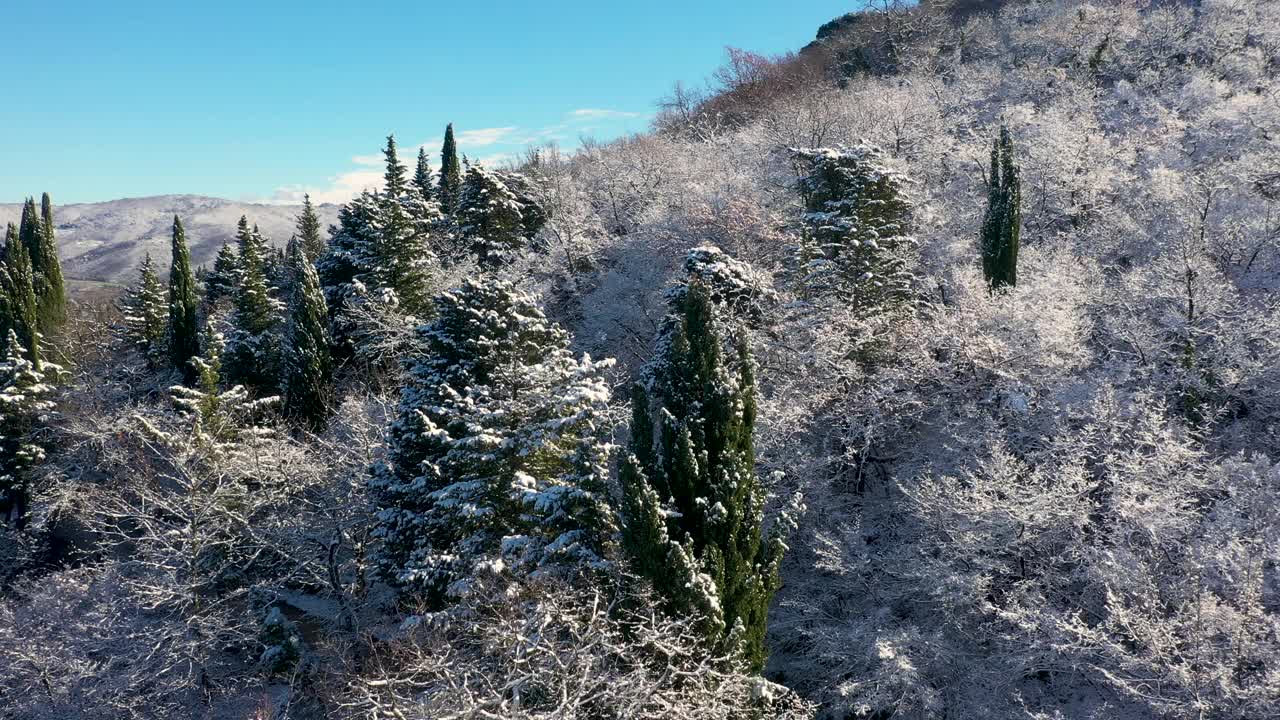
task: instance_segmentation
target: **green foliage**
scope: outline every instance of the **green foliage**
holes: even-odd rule
[[[238,224],[237,240],[239,248],[240,280],[234,295],[235,310],[232,316],[232,332],[228,342],[226,368],[229,382],[241,384],[264,394],[271,394],[276,388],[279,378],[280,357],[278,336],[275,331],[280,319],[281,305],[272,295],[273,289],[267,281],[265,258],[270,251],[265,240],[255,227],[251,229],[243,215]]]
[[[284,414],[315,429],[322,426],[329,409],[332,386],[333,363],[330,353],[330,338],[328,330],[328,311],[315,269],[307,256],[300,239],[295,238],[289,243],[288,253],[289,269],[293,276],[289,304],[289,324],[285,336],[283,389],[284,395]]]
[[[468,167],[457,211],[457,221],[462,242],[484,267],[497,267],[509,262],[515,252],[524,247],[527,241],[523,202],[500,175],[477,165]]]
[[[173,224],[171,250],[172,258],[169,282],[168,348],[172,366],[183,373],[184,383],[190,384],[196,380],[197,372],[190,360],[199,355],[199,327],[197,318],[199,299],[195,280],[190,263],[190,255],[186,242],[184,229],[179,218],[175,215]]]
[[[44,459],[44,450],[35,439],[35,431],[54,408],[54,404],[48,397],[54,388],[45,381],[46,373],[27,357],[26,350],[12,329],[7,333],[5,358],[0,365],[0,522],[20,525],[29,500],[30,471]],[[56,366],[49,365],[48,371],[57,371]]]
[[[221,247],[215,259],[212,270],[205,279],[205,302],[209,309],[215,308],[222,299],[233,297],[241,282],[241,269],[239,259],[234,249],[225,242]]]
[[[799,280],[810,295],[835,297],[860,309],[876,309],[908,297],[912,278],[908,267],[917,242],[911,234],[912,210],[906,193],[907,179],[890,169],[876,148],[864,144],[849,148],[792,149],[793,159],[803,169],[798,187],[805,201],[806,212],[803,219],[803,238],[798,251]]]
[[[167,303],[163,287],[154,266],[151,256],[148,252],[139,268],[139,277],[137,283],[127,290],[121,308],[123,312],[126,338],[147,357],[149,365],[154,368],[161,362],[165,350],[167,315]]]
[[[620,473],[624,495],[624,546],[636,572],[650,580],[670,613],[698,616],[708,644],[716,650],[733,653],[752,669],[761,669],[765,658],[764,637],[768,604],[778,586],[778,567],[784,547],[779,537],[764,543],[761,532],[764,495],[754,469],[753,433],[756,408],[752,363],[744,339],[736,342],[736,357],[731,363],[724,358],[725,335],[715,317],[715,309],[707,288],[697,280],[675,296],[673,310],[665,322],[659,358],[652,370],[652,399],[657,400],[656,450],[649,395],[638,389],[634,398],[631,452]]]
[[[576,360],[569,354],[567,333],[546,318],[531,298],[505,282],[492,280],[482,283],[470,282],[436,299],[435,321],[418,329],[421,357],[410,364],[398,417],[389,430],[386,462],[375,466],[370,484],[380,506],[378,535],[384,540],[380,566],[386,577],[439,603],[514,573],[537,571],[575,572],[603,564],[616,529],[606,490],[609,445],[603,436],[606,424],[598,419],[608,404],[608,387],[601,374],[613,361]]]
[[[419,148],[413,183],[424,201],[430,201],[435,199],[437,191],[432,179],[432,174],[425,148]]]
[[[1007,126],[1001,124],[999,138],[993,142],[988,183],[988,200],[980,235],[984,276],[993,291],[1017,285],[1017,258],[1020,244],[1021,218],[1020,212],[1021,194],[1019,170],[1014,160],[1014,149]]]
[[[446,129],[441,152],[441,166],[439,180],[439,190],[438,199],[445,213],[452,214],[457,211],[457,204],[460,198],[462,183],[462,169],[459,161],[452,123],[448,123]]]
[[[322,235],[320,219],[310,198],[309,194],[304,194],[303,212],[298,216],[296,226],[296,233],[308,258],[314,262],[324,254],[326,247],[326,242]]]
[[[0,320],[3,324],[0,330],[5,332],[7,337],[13,337],[25,351],[37,370],[41,368],[40,338],[37,301],[34,291],[34,280],[30,257],[25,246],[20,240],[20,234],[10,223],[7,228],[3,260],[0,264]],[[12,351],[6,339],[6,351]]]
[[[66,322],[66,298],[65,285],[56,243],[52,203],[48,193],[42,193],[40,219],[32,246],[28,248],[31,258],[35,282],[40,329],[47,335]]]

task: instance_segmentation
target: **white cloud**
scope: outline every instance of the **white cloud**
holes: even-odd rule
[[[633,112],[605,109],[585,108],[587,109],[577,109],[570,112],[569,116],[579,119],[631,119],[643,117],[644,113]]]
[[[304,194],[310,194],[314,203],[345,203],[365,190],[380,187],[383,181],[383,173],[375,170],[354,170],[330,177],[328,186],[312,187],[298,185],[278,188],[267,201],[271,203],[284,204],[301,204]]]
[[[486,128],[462,131],[455,136],[458,147],[479,147],[491,145],[510,140],[511,136],[520,129],[515,126]]]

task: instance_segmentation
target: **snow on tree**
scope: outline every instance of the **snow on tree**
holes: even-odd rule
[[[279,404],[279,396],[269,396],[251,400],[249,393],[243,385],[237,385],[222,391],[222,358],[224,350],[224,339],[210,320],[205,326],[202,342],[204,349],[202,355],[192,358],[191,362],[196,376],[195,387],[177,385],[170,388],[175,406],[192,421],[192,437],[196,444],[222,451],[233,452],[241,450],[241,440],[268,434],[269,430],[253,425],[266,412]]]
[[[299,215],[296,222],[296,233],[308,258],[313,262],[317,261],[324,253],[327,244],[321,233],[320,221],[309,194],[304,194],[302,211]]]
[[[574,358],[568,351],[568,334],[546,318],[531,298],[506,282],[491,280],[481,283],[466,281],[460,289],[437,296],[435,320],[418,328],[421,356],[410,362],[397,420],[389,427],[387,460],[375,466],[370,485],[380,504],[378,534],[383,540],[381,568],[390,579],[442,603],[448,597],[464,596],[504,576],[596,568],[606,563],[615,525],[606,490],[610,446],[603,437],[609,392],[602,374],[613,362]]]
[[[461,191],[457,212],[457,220],[461,242],[478,260],[483,267],[499,267],[512,261],[516,253],[527,245],[531,237],[545,221],[545,217],[530,193],[530,181],[519,174],[493,172],[477,164],[468,167]]]
[[[54,388],[46,380],[47,376],[58,371],[57,365],[47,364],[42,368],[38,367],[26,357],[26,351],[13,330],[9,330],[4,361],[0,365],[0,520],[10,525],[20,525],[27,510],[32,469],[44,460],[45,452],[35,435],[37,429],[47,420],[56,405],[49,397]]]
[[[288,307],[289,319],[285,332],[283,356],[284,377],[281,385],[284,397],[284,413],[307,424],[315,429],[320,427],[327,415],[331,401],[333,364],[330,352],[331,341],[328,329],[328,312],[316,272],[303,247],[301,240],[296,237],[288,244],[289,264],[293,277]]]
[[[3,312],[0,330],[6,332],[6,351],[10,350],[7,343],[8,333],[12,332],[22,346],[37,370],[41,367],[41,356],[38,308],[30,257],[14,226],[9,223],[4,248],[3,261],[0,265],[0,297]]]
[[[805,201],[802,238],[796,257],[800,281],[807,291],[817,296],[830,295],[861,308],[873,308],[908,296],[912,279],[910,263],[918,241],[912,235],[912,207],[907,194],[908,178],[888,167],[879,148],[863,143],[850,147],[828,148],[792,148],[792,159],[801,172],[798,188]]]
[[[220,248],[211,270],[204,280],[205,288],[205,303],[208,308],[215,308],[223,298],[232,298],[241,283],[242,273],[238,256],[230,244],[224,243]]]
[[[157,367],[166,354],[167,304],[164,288],[155,269],[150,253],[147,253],[139,267],[137,282],[127,290],[121,305],[124,323],[124,332],[126,339],[144,354],[150,367]]]
[[[232,330],[227,341],[227,377],[230,382],[243,385],[261,394],[273,394],[277,388],[280,376],[280,341],[278,328],[284,305],[274,297],[276,288],[270,285],[266,274],[265,255],[269,250],[264,237],[254,228],[250,229],[246,217],[242,216],[239,222],[237,234],[241,280],[234,292],[234,311],[231,318]]]
[[[690,250],[685,259],[684,270],[688,279],[698,281],[704,285],[713,303],[725,306],[745,317],[758,317],[778,301],[778,294],[773,288],[772,277],[747,263],[734,258],[715,246],[700,246]]]
[[[446,128],[441,151],[441,166],[439,174],[439,187],[438,198],[445,214],[452,215],[457,212],[462,185],[462,168],[459,161],[452,123],[449,123]]]
[[[1002,123],[998,139],[994,141],[991,150],[988,199],[982,226],[980,242],[984,274],[993,290],[1017,286],[1017,261],[1021,230],[1021,183],[1008,127]]]
[[[430,201],[436,199],[437,189],[433,177],[425,147],[420,147],[412,181],[424,201]]]
[[[704,634],[711,647],[738,656],[752,670],[764,666],[764,639],[769,602],[779,583],[778,573],[785,546],[782,535],[789,521],[784,519],[767,540],[762,538],[764,491],[756,474],[753,446],[756,401],[753,364],[744,340],[737,339],[733,361],[724,358],[725,332],[717,320],[708,286],[695,279],[673,299],[672,311],[664,323],[658,358],[650,372],[657,419],[656,438],[647,398],[641,393],[634,399],[631,453],[621,470],[625,501],[625,546],[637,570],[653,584],[670,612],[702,616]]]
[[[172,366],[183,373],[184,381],[189,384],[196,380],[196,371],[189,361],[200,353],[197,315],[199,302],[195,279],[190,263],[190,254],[186,242],[184,229],[179,218],[175,214],[172,231],[171,259],[168,300],[168,340],[167,345]]]

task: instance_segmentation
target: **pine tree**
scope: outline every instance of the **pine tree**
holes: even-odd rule
[[[498,267],[511,261],[516,251],[524,247],[527,241],[521,201],[500,176],[478,165],[468,167],[457,209],[457,219],[461,241],[484,267]]]
[[[425,149],[420,146],[413,181],[421,196],[424,201],[431,201],[435,199],[436,191],[432,178],[432,174]]]
[[[231,319],[233,330],[227,343],[226,372],[230,382],[244,385],[263,394],[273,394],[279,378],[279,355],[278,337],[275,331],[282,309],[280,303],[272,297],[272,288],[268,283],[265,260],[269,250],[265,240],[255,227],[250,229],[246,217],[241,217],[238,226],[237,237],[241,275],[239,286],[235,288],[234,299],[235,309]]]
[[[233,297],[235,290],[241,283],[241,270],[238,256],[230,244],[224,243],[219,250],[214,262],[212,270],[207,275],[205,279],[205,301],[208,308],[214,308],[224,298]]]
[[[41,329],[46,335],[66,322],[66,298],[65,285],[57,247],[51,198],[47,192],[42,194],[40,232],[36,250],[31,250],[33,271],[37,279],[36,287]]]
[[[3,297],[4,310],[3,317],[5,333],[11,330],[37,371],[42,367],[37,299],[34,290],[34,280],[31,262],[26,246],[20,241],[20,233],[10,224],[7,229],[4,251],[3,272],[0,276],[0,293]]]
[[[270,396],[250,401],[248,392],[243,385],[236,385],[224,391],[220,390],[224,338],[216,329],[213,319],[208,319],[203,330],[203,353],[191,358],[190,366],[193,370],[194,380],[189,384],[195,387],[175,386],[170,388],[177,409],[193,420],[193,437],[197,444],[222,452],[235,452],[241,449],[240,442],[247,437],[270,435],[271,431],[253,424],[268,410],[278,405],[279,397]]]
[[[990,176],[988,180],[988,200],[981,231],[980,241],[985,279],[993,291],[1016,286],[1017,259],[1020,243],[1021,222],[1020,209],[1021,195],[1019,169],[1015,163],[1013,146],[1007,126],[1002,123],[998,139],[993,142],[990,163]]]
[[[433,254],[427,245],[423,230],[414,219],[424,212],[421,198],[415,193],[410,193],[405,166],[399,161],[393,136],[388,136],[385,152],[386,169],[384,175],[385,187],[376,244],[373,248],[376,258],[372,265],[375,272],[365,285],[376,288],[388,288],[394,291],[401,308],[412,315],[429,311],[430,299],[429,276],[435,263]]]
[[[7,336],[4,361],[0,365],[0,521],[20,526],[28,505],[31,470],[44,459],[44,450],[35,440],[35,431],[55,407],[49,396],[54,389],[46,380],[46,373],[27,357],[26,350],[14,331],[10,330]],[[56,366],[50,366],[49,370],[56,371]]]
[[[734,653],[754,670],[763,667],[766,612],[778,584],[778,569],[784,546],[778,533],[765,543],[761,532],[764,495],[754,469],[753,431],[756,408],[752,362],[744,340],[738,339],[734,363],[724,358],[724,337],[708,290],[696,279],[673,298],[673,311],[664,323],[659,359],[651,369],[652,398],[657,400],[657,446],[655,450],[649,399],[640,390],[635,397],[631,452],[620,474],[624,492],[624,543],[636,571],[651,581],[670,612],[699,616],[708,644],[720,651]]]
[[[128,289],[122,305],[126,338],[147,356],[150,367],[156,367],[164,355],[166,335],[167,305],[163,287],[154,266],[151,256],[147,253],[139,268],[139,277],[136,285]]]
[[[381,222],[381,203],[377,195],[366,191],[339,209],[338,225],[333,233],[325,254],[315,265],[333,323],[336,347],[349,351],[354,330],[343,320],[343,314],[350,304],[369,292],[366,283],[375,272]]]
[[[196,370],[189,360],[199,355],[199,327],[197,317],[199,301],[195,280],[190,263],[190,254],[186,243],[185,232],[179,218],[175,214],[172,233],[172,260],[169,282],[168,348],[172,366],[182,372],[185,385],[196,381]]]
[[[400,200],[408,190],[408,172],[406,166],[399,160],[394,135],[388,135],[386,139],[387,143],[383,151],[385,164],[384,179],[384,197],[394,200]]]
[[[439,180],[439,201],[445,213],[450,215],[456,212],[461,192],[462,180],[462,169],[459,161],[452,123],[449,123],[446,128],[441,154],[441,166]]]
[[[836,297],[858,308],[872,309],[909,296],[911,279],[907,263],[917,244],[911,233],[912,209],[906,193],[907,179],[890,169],[877,148],[864,144],[849,148],[792,149],[793,158],[804,170],[798,186],[805,200],[804,234],[797,258],[802,285],[811,295]]]
[[[321,225],[319,217],[311,200],[309,194],[304,194],[303,212],[297,217],[296,228],[297,235],[307,256],[315,263],[324,253],[326,249],[326,244],[321,232]]]
[[[463,595],[505,573],[544,571],[574,572],[603,564],[616,527],[605,489],[609,448],[597,418],[608,403],[608,386],[600,375],[613,361],[575,360],[568,351],[568,334],[546,318],[530,297],[515,290],[510,283],[493,280],[481,284],[468,281],[458,290],[437,297],[435,321],[418,329],[425,352],[409,365],[398,418],[389,429],[387,462],[375,466],[370,485],[381,506],[378,533],[385,543],[379,567],[391,579],[441,603],[450,596]]]
[[[329,409],[333,366],[330,354],[330,339],[328,329],[328,311],[316,272],[299,239],[295,238],[288,247],[289,268],[293,275],[291,296],[289,302],[289,318],[284,355],[284,411],[287,416],[307,424],[314,429],[321,427]]]

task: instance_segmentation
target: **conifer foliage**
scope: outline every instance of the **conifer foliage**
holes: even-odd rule
[[[490,280],[483,283],[468,281],[460,289],[437,296],[435,321],[417,330],[424,353],[410,365],[397,420],[389,427],[387,460],[374,468],[371,485],[380,505],[378,534],[384,539],[381,568],[390,579],[440,602],[508,574],[595,567],[604,562],[616,526],[605,492],[610,446],[603,440],[601,416],[610,394],[602,374],[613,362],[576,359],[568,352],[568,334],[546,318],[531,298],[504,281]]]
[[[433,180],[433,176],[425,148],[419,148],[413,182],[424,201],[434,200],[437,193]]]
[[[222,299],[233,297],[241,281],[241,272],[239,259],[234,249],[228,243],[224,243],[219,250],[214,262],[212,269],[205,278],[205,301],[208,308],[215,308]]]
[[[328,311],[316,272],[306,253],[301,239],[295,237],[288,246],[288,263],[292,277],[289,304],[289,321],[285,336],[283,392],[285,414],[316,429],[321,426],[329,408],[333,368],[328,327]]]
[[[314,262],[324,254],[326,244],[322,234],[321,222],[309,194],[304,194],[303,209],[296,222],[296,233],[308,258]]]
[[[25,246],[20,240],[19,231],[10,223],[7,228],[3,259],[0,266],[0,330],[6,333],[5,351],[10,350],[10,338],[19,343],[37,370],[41,367],[40,336],[38,324],[38,307],[34,289],[34,281],[30,258]]]
[[[459,161],[452,123],[448,123],[446,129],[441,151],[441,165],[439,177],[439,201],[445,213],[450,214],[456,212],[462,184],[462,169]]]
[[[41,200],[40,215],[36,215],[34,200],[29,198],[23,213],[20,235],[31,259],[33,275],[33,287],[37,301],[38,322],[42,333],[48,334],[66,322],[66,302],[64,281],[55,239],[52,202],[48,193],[44,193]]]
[[[907,179],[889,168],[877,147],[863,144],[848,148],[792,149],[793,160],[803,170],[798,187],[805,201],[803,237],[797,258],[801,283],[814,296],[833,296],[859,308],[874,308],[905,297],[910,287],[909,259],[917,243],[911,232],[911,206],[906,193]]]
[[[226,368],[229,381],[268,394],[273,393],[278,383],[280,354],[277,327],[281,314],[282,306],[273,296],[274,289],[268,282],[265,260],[269,249],[256,227],[250,229],[246,216],[239,220],[237,236],[239,251],[240,283],[235,289],[232,323],[233,329],[227,344]]]
[[[127,290],[122,306],[126,338],[146,356],[150,366],[155,367],[162,359],[165,348],[167,313],[167,303],[163,287],[154,266],[150,253],[147,253],[139,268],[138,282]]]
[[[468,167],[459,202],[457,220],[462,242],[484,267],[499,267],[511,261],[515,253],[524,247],[545,221],[536,203],[514,190],[529,181],[521,176],[493,172],[479,165]]]
[[[998,138],[993,142],[988,183],[988,200],[981,231],[980,241],[984,275],[992,290],[1017,286],[1017,260],[1020,242],[1021,222],[1021,186],[1018,168],[1014,161],[1014,148],[1007,126],[1002,123]]]
[[[744,340],[739,339],[732,362],[725,357],[726,334],[715,317],[715,309],[707,288],[697,279],[673,296],[673,310],[665,322],[658,359],[651,369],[651,391],[637,390],[634,396],[631,451],[621,470],[624,499],[624,545],[636,571],[651,582],[672,613],[702,617],[704,637],[713,648],[734,654],[754,670],[762,667],[765,656],[764,641],[767,607],[778,585],[778,571],[785,545],[777,532],[767,542],[761,537],[764,495],[754,468],[753,434],[756,408],[752,362]],[[656,405],[656,437],[651,407]]]
[[[195,278],[191,267],[189,250],[186,243],[185,232],[180,219],[175,215],[173,224],[171,248],[172,260],[169,282],[168,350],[172,366],[183,373],[184,382],[189,384],[196,379],[196,371],[189,361],[200,354],[198,316],[199,298]]]
[[[50,397],[54,387],[46,382],[46,374],[57,370],[56,366],[49,365],[43,370],[28,358],[26,350],[11,329],[6,342],[7,350],[0,366],[0,522],[20,525],[28,503],[31,469],[44,459],[44,449],[35,441],[34,432],[55,407]]]

